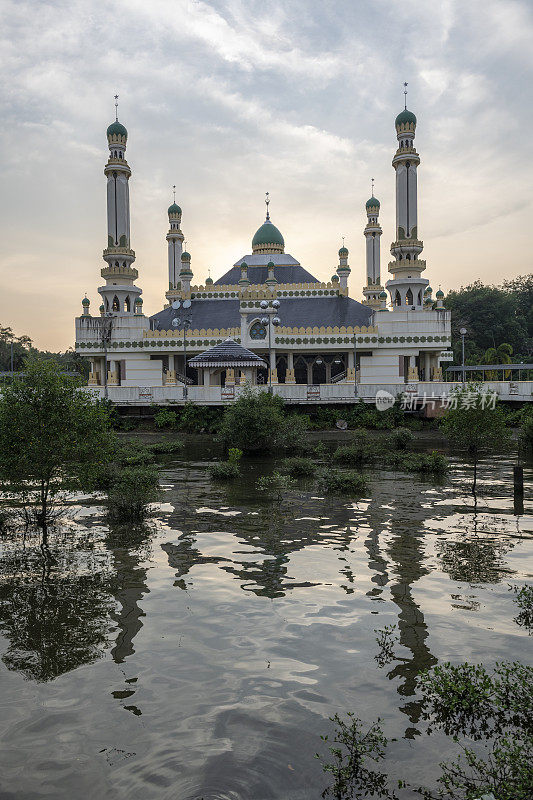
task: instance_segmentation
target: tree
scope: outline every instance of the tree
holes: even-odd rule
[[[52,360],[31,360],[26,363],[24,375],[15,377],[12,383],[4,387],[0,399],[0,481],[4,490],[23,504],[28,518],[34,520],[43,530],[43,544],[46,544],[46,527],[60,492],[79,488],[88,485],[90,476],[109,456],[113,443],[108,410],[79,388],[81,381],[61,373],[59,365]]]
[[[488,451],[504,448],[508,445],[510,438],[510,432],[506,425],[504,416],[499,407],[494,395],[484,392],[480,386],[471,386],[467,388],[458,388],[453,393],[453,405],[441,421],[441,427],[444,433],[453,443],[466,450],[473,463],[474,469],[473,491],[475,495],[477,479],[477,466],[481,455]]]
[[[503,342],[509,343],[515,352],[521,352],[524,342],[528,337],[528,328],[526,320],[520,310],[522,301],[514,290],[485,285],[479,280],[471,285],[450,291],[446,298],[446,307],[452,311],[452,338],[454,350],[455,363],[461,363],[461,338],[458,331],[462,327],[466,327],[468,334],[465,340],[465,352],[467,364],[481,363],[481,359],[486,350],[492,347],[496,348]]]
[[[497,347],[489,348],[485,353],[483,360],[485,364],[508,364],[512,363],[512,359],[513,347],[508,343],[502,343]],[[495,371],[489,373],[489,377],[495,380],[497,380],[499,376],[499,372]],[[509,379],[510,371],[504,373],[506,378]]]
[[[271,452],[277,449],[284,450],[301,450],[303,446],[303,436],[306,426],[304,418],[295,416],[285,417],[284,404],[281,398],[266,392],[259,392],[247,386],[236,401],[227,407],[224,411],[218,438],[226,447],[236,447],[245,453],[257,454]]]

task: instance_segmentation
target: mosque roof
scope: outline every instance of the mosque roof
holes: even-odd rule
[[[279,312],[282,326],[296,327],[319,326],[336,326],[369,325],[372,312],[368,307],[351,298],[335,295],[336,296],[314,297],[281,298]],[[193,299],[188,315],[192,321],[191,328],[198,329],[240,327],[241,322],[239,308],[239,301],[236,297],[222,300],[209,299],[205,300]],[[179,313],[170,307],[162,310],[150,318],[154,330],[172,330],[172,319]],[[258,317],[258,313],[246,314],[249,323]]]
[[[412,124],[416,125],[417,119],[414,113],[406,109],[402,110],[396,118],[395,122],[395,126],[398,126],[402,124],[412,123]]]
[[[121,123],[116,120],[107,128],[107,136],[115,135],[119,135],[127,137],[127,129]]]
[[[256,253],[243,256],[231,269],[214,283],[220,285],[236,285],[241,277],[241,265],[244,261],[248,266],[247,275],[251,284],[264,284],[268,276],[268,262],[274,263],[274,276],[278,283],[315,283],[319,281],[305,269],[291,255],[282,253]]]
[[[366,203],[366,208],[376,207],[380,208],[380,203],[378,199],[374,197],[371,197]]]
[[[187,361],[189,365],[195,367],[231,367],[236,366],[240,367],[261,366],[266,366],[266,362],[259,356],[241,345],[230,338],[214,346]]]
[[[252,248],[262,245],[271,244],[276,244],[283,248],[284,246],[284,239],[280,231],[268,218],[256,232],[252,241]]]
[[[182,214],[182,210],[177,203],[173,202],[168,209],[168,214]]]

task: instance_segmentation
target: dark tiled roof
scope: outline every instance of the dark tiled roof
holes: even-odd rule
[[[372,311],[357,301],[343,296],[326,297],[280,298],[279,316],[282,326],[331,326],[368,325]],[[224,300],[193,300],[188,315],[192,322],[191,327],[196,329],[240,327],[239,299],[226,299]],[[184,312],[168,308],[150,317],[155,330],[172,330],[172,320]]]
[[[316,283],[318,280],[298,264],[283,266],[274,266],[274,275],[278,283],[284,283],[288,284],[299,283]],[[264,284],[268,276],[268,269],[266,265],[254,266],[249,265],[247,272],[249,281],[253,284]],[[241,271],[240,267],[234,266],[228,272],[215,282],[215,284],[222,285],[233,285],[237,284],[241,277]]]
[[[189,365],[201,367],[218,365],[219,366],[263,366],[267,364],[262,358],[233,340],[234,339],[227,339],[221,343],[188,360]]]
[[[191,328],[196,329],[240,327],[239,299],[226,299],[224,300],[193,300],[187,315],[192,321]],[[165,330],[172,329],[172,320],[176,317],[183,317],[183,310],[177,311],[170,308],[161,311],[150,318],[156,330]]]

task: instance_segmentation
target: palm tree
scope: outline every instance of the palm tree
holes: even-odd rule
[[[511,344],[507,343],[502,343],[497,348],[495,347],[490,348],[485,352],[484,363],[489,364],[508,364],[512,362],[511,356],[513,352],[513,348]],[[497,379],[497,372],[489,372],[489,379],[493,380]],[[504,374],[505,379],[509,379],[511,373],[509,371]]]

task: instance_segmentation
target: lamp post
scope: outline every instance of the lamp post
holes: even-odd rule
[[[268,374],[269,378],[268,385],[268,389],[269,393],[272,393],[272,369],[271,358],[272,352],[271,329],[272,324],[276,329],[281,323],[280,319],[277,315],[271,318],[264,316],[261,318],[261,322],[264,326],[268,326],[268,349],[269,353],[268,368]],[[272,307],[276,313],[280,306],[280,301],[276,299],[272,301]],[[262,300],[260,304],[261,309],[264,311],[268,308],[268,301]]]
[[[354,396],[357,400],[358,395],[357,382],[357,335],[358,334],[354,333]]]
[[[113,316],[109,313],[105,316],[101,317],[100,322],[100,330],[102,339],[102,343],[104,351],[104,396],[107,401],[108,397],[108,344],[111,338],[111,334],[113,323]]]
[[[459,332],[461,336],[462,342],[462,383],[464,388],[465,382],[465,337],[467,333],[467,328],[462,327]]]
[[[184,360],[184,384],[183,397],[185,401],[187,401],[188,395],[187,376],[186,371],[187,367],[186,348],[186,331],[192,324],[192,317],[185,317],[183,320],[183,338]],[[191,300],[185,299],[182,304],[179,299],[172,303],[172,308],[177,311],[182,305],[184,310],[187,311],[191,308]],[[172,319],[172,326],[177,328],[181,326],[182,320],[177,316]]]

